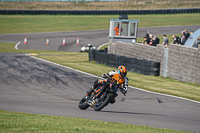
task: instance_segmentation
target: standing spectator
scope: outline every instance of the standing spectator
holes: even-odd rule
[[[151,34],[149,34],[149,45],[152,46],[153,46],[153,35]]]
[[[190,36],[195,32],[193,31],[191,31],[190,34]]]
[[[147,40],[147,44],[151,43],[150,42],[150,38],[148,32],[146,35]]]
[[[180,44],[183,45],[185,44],[186,40],[185,32],[184,31],[180,32],[182,33]]]
[[[153,42],[153,46],[157,46],[158,43],[159,45],[160,39],[155,35],[154,35]]]
[[[163,37],[163,41],[162,45],[164,45],[168,46],[169,42],[168,44],[168,39],[164,33]]]
[[[142,43],[143,44],[148,45],[149,43],[146,36],[145,35],[144,40]]]
[[[175,40],[171,43],[176,44],[180,44],[180,38],[178,36],[172,35],[172,39]]]
[[[187,31],[187,29],[184,30],[186,39],[187,40],[190,35]]]

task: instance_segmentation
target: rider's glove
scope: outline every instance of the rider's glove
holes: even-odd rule
[[[106,74],[103,74],[102,77],[103,78],[107,78],[110,77]]]

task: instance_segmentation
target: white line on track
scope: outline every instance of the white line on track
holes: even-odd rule
[[[105,43],[99,46],[97,49],[98,50],[105,45],[109,43],[108,42],[106,43]]]
[[[39,60],[49,63],[62,67],[75,71],[88,75],[93,77],[100,78],[101,78],[101,77],[91,74],[85,72],[75,69],[74,69],[70,67],[64,66],[50,61],[35,57],[36,56],[30,56],[32,55],[24,54],[26,55],[38,60]],[[128,87],[134,89],[149,93],[159,95],[170,97],[184,100],[200,104],[200,102],[193,100],[188,99],[176,96],[165,94],[153,92],[138,88],[130,86]]]
[[[18,50],[18,45],[21,43],[19,42],[15,45],[15,49]]]

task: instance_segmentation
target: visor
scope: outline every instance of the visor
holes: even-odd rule
[[[121,78],[125,78],[127,74],[127,72],[125,73],[121,73],[119,74],[123,77]]]

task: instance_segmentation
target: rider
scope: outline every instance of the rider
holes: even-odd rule
[[[126,77],[127,73],[127,70],[125,66],[119,66],[117,71],[115,70],[113,70],[108,73],[103,74],[102,76],[103,78],[107,78],[109,77],[113,80],[111,81],[116,81],[118,85],[121,85],[121,87],[123,90],[124,94],[126,94],[128,90],[128,78]],[[89,91],[86,92],[86,97],[89,97],[96,87],[103,84],[103,82],[105,82],[108,80],[97,79],[92,86]],[[112,102],[111,100],[111,103],[115,103],[115,99],[114,98]]]

